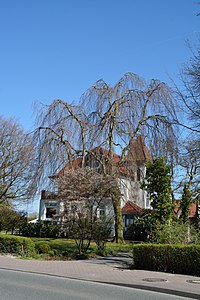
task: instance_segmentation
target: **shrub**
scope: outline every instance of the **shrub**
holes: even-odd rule
[[[32,237],[52,238],[58,237],[60,233],[60,229],[59,225],[56,224],[48,221],[40,221],[34,224],[30,223],[28,223],[21,229],[21,233],[23,236]]]
[[[37,250],[39,254],[48,254],[51,249],[48,243],[46,242],[41,242],[43,243],[36,244],[36,250]]]
[[[3,235],[2,233],[0,236],[0,253],[7,253],[20,255],[25,256],[31,256],[35,254],[35,246],[32,240],[31,239],[17,236]]]
[[[93,239],[95,242],[97,246],[99,253],[104,254],[105,252],[106,243],[109,238],[111,234],[111,227],[109,223],[103,222],[100,220],[98,220],[94,225],[94,226],[92,234]]]
[[[198,232],[194,226],[187,222],[185,223],[178,222],[174,222],[170,225],[164,224],[159,224],[152,233],[151,241],[152,243],[163,244],[188,244],[192,243],[194,244],[198,244],[200,240],[200,237]]]
[[[128,230],[126,234],[127,238],[136,241],[148,241],[151,237],[152,233],[155,229],[158,223],[158,222],[156,219],[155,211],[149,209],[145,209],[137,220],[132,224],[128,227]]]
[[[161,271],[173,273],[200,276],[200,245],[176,245],[162,244],[164,245],[158,244],[145,244],[141,245],[133,245],[133,269],[139,269],[157,271]]]
[[[59,239],[54,239],[36,238],[32,238],[35,244],[35,247],[38,253],[45,254],[50,254],[49,251],[53,251],[55,256],[65,259],[72,257],[76,249],[76,245],[74,241],[73,240]]]

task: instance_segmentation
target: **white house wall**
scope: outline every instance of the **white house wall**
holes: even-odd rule
[[[119,179],[119,184],[122,195],[121,207],[122,207],[129,201],[130,201],[136,204],[140,207],[146,209],[146,208],[150,208],[150,204],[147,193],[145,190],[141,189],[141,181],[135,181],[128,179]]]
[[[40,202],[39,216],[39,220],[46,221],[51,221],[54,219],[50,218],[46,218],[47,209],[50,208],[56,208],[56,214],[59,214],[61,209],[60,204],[56,199],[50,200],[52,199],[41,199]]]

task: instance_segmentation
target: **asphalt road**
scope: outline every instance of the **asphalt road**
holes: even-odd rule
[[[128,300],[134,299],[137,300],[176,300],[181,299],[185,300],[189,298],[175,296],[167,294],[164,294],[130,288],[116,286],[107,284],[97,283],[87,281],[71,279],[53,276],[43,275],[7,270],[0,270],[0,300],[56,300],[64,300],[68,299],[73,300],[95,300],[103,299]]]

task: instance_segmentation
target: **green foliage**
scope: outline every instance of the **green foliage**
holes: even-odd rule
[[[92,237],[96,244],[99,252],[100,253],[104,254],[105,250],[106,244],[107,241],[110,236],[111,232],[111,228],[108,223],[104,222],[102,221],[104,220],[97,220],[97,221],[94,226],[92,234]]]
[[[140,245],[133,245],[133,268],[136,269],[148,270],[157,271],[161,271],[179,274],[184,274],[191,275],[200,276],[200,245],[171,245],[167,244],[163,245],[157,244],[159,245],[151,244],[144,244]]]
[[[180,218],[184,221],[182,222],[186,222],[188,219],[190,207],[190,205],[192,201],[192,195],[190,190],[190,186],[189,184],[185,184],[183,191],[183,193],[181,203],[181,207],[180,207],[182,212]]]
[[[7,203],[1,203],[0,206],[0,231],[5,230],[6,232],[11,231],[12,233],[17,229],[20,231],[23,226],[27,223],[26,213],[22,212],[16,211],[16,209]]]
[[[85,217],[81,218],[79,217],[74,223],[68,231],[68,234],[70,238],[74,239],[75,242],[77,247],[78,255],[86,254],[90,247],[91,241],[95,242],[99,251],[104,252],[106,244],[106,242],[110,236],[111,230],[110,224],[108,221],[102,222],[105,221],[97,218],[95,219],[91,219],[91,217]]]
[[[173,209],[171,198],[171,185],[170,168],[166,164],[163,158],[157,158],[152,161],[153,162],[149,161],[146,166],[146,174],[145,181],[143,187],[148,193],[150,197],[152,207],[155,211],[156,217],[159,222],[164,223],[168,222],[172,217],[172,207]]]
[[[161,224],[157,225],[157,226],[152,233],[151,242],[155,243],[170,244],[179,244],[200,243],[200,236],[196,228],[188,223],[187,223],[174,222],[169,225],[165,224]]]
[[[126,244],[119,244],[111,242],[107,242],[106,244],[106,248],[103,252],[98,250],[98,248],[95,242],[91,242],[86,255],[78,254],[76,244],[74,240],[66,239],[60,239],[62,238],[56,239],[34,238],[32,238],[33,241],[38,252],[39,249],[43,248],[43,244],[47,244],[47,246],[49,250],[54,252],[54,258],[57,259],[63,259],[61,260],[83,258],[90,256],[95,256],[96,254],[100,254],[104,255],[107,254],[111,254],[119,252],[129,252],[131,248],[132,250],[132,246],[130,243]],[[43,254],[42,255],[44,258]]]
[[[79,217],[73,225],[70,232],[69,233],[70,237],[74,239],[77,247],[78,255],[86,254],[87,250],[89,249],[92,238],[92,224],[90,218],[81,218]]]
[[[39,253],[40,254],[48,254],[48,253],[51,249],[49,243],[45,242],[44,242],[37,244],[36,249]]]
[[[56,249],[55,251],[51,249],[50,243],[46,242],[40,242],[42,243],[37,243],[35,246],[36,250],[39,254],[46,255],[50,256],[51,257],[57,254],[57,253]]]
[[[145,209],[147,210],[144,210],[139,218],[134,223],[129,226],[127,234],[129,238],[130,239],[136,241],[148,241],[151,237],[152,232],[154,231],[158,222],[156,218],[156,214],[155,211],[149,209]]]
[[[43,256],[46,254],[51,256],[54,255],[56,260],[56,258],[61,259],[67,259],[73,257],[75,252],[76,252],[76,247],[75,242],[71,240],[59,239],[52,239],[38,238],[32,238],[33,242],[34,241],[37,252]]]
[[[1,234],[0,237],[0,253],[7,253],[25,256],[33,256],[35,253],[35,246],[32,240],[28,238],[16,236]]]
[[[53,238],[57,237],[61,234],[59,225],[56,224],[51,222],[43,221],[41,221],[34,224],[33,223],[29,223],[25,224],[21,230],[21,234],[24,236],[29,237],[36,237]]]

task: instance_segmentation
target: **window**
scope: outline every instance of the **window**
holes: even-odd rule
[[[134,223],[134,216],[132,215],[125,215],[125,227],[127,227],[132,224]]]
[[[47,207],[46,210],[46,218],[53,218],[54,215],[56,215],[56,208]]]
[[[105,209],[101,209],[103,208],[99,209],[99,213],[100,217],[104,217],[105,215]]]
[[[123,217],[124,231],[125,232],[127,232],[129,226],[133,224],[135,219],[134,215],[126,214],[124,214]]]

